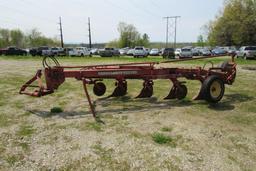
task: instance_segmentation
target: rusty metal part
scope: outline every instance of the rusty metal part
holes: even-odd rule
[[[173,84],[173,86],[170,91],[168,95],[164,98],[165,100],[170,99],[176,99],[181,100],[185,98],[187,94],[187,87],[183,84],[186,82],[180,82],[177,80],[172,80]]]
[[[87,89],[87,85],[88,83],[86,79],[84,78],[81,80],[83,81],[83,85],[85,93],[86,96],[88,101],[91,112],[93,115],[95,119],[96,117],[96,113],[94,105],[93,105],[89,94]]]
[[[136,98],[148,98],[152,97],[153,93],[153,81],[151,80],[145,80],[143,84],[143,88],[140,93]]]
[[[116,87],[113,92],[110,96],[111,97],[120,97],[126,95],[127,91],[127,84],[126,80],[117,80],[117,82],[115,84]]]

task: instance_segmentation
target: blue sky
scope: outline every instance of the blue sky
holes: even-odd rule
[[[58,17],[62,16],[64,39],[65,42],[72,42],[74,43],[87,42],[88,31],[87,18],[91,17],[92,37],[93,43],[106,42],[118,38],[117,26],[120,21],[135,25],[140,33],[147,33],[150,37],[151,41],[165,41],[165,35],[166,23],[163,17],[177,15],[182,17],[178,21],[177,42],[191,42],[196,41],[198,35],[202,33],[202,26],[214,18],[222,8],[223,0],[71,0],[0,0],[0,28],[19,28],[25,31],[27,31],[33,28],[38,28],[44,35],[52,37],[58,37]]]

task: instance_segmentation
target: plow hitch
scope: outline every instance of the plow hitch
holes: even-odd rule
[[[54,92],[53,90],[49,90],[43,86],[43,84],[41,78],[42,74],[42,70],[38,70],[35,76],[27,82],[22,86],[19,93],[22,94],[29,95],[35,97],[39,97],[44,96],[50,94]],[[32,92],[28,92],[27,89],[30,88],[37,88]],[[37,82],[37,85],[30,85],[35,82],[36,82]]]

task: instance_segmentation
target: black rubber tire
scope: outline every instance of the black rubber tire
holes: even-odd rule
[[[103,96],[104,95],[106,91],[106,87],[104,83],[100,82],[98,82],[94,84],[93,91],[96,96]]]
[[[203,82],[202,89],[202,94],[204,99],[208,102],[213,103],[217,103],[221,100],[223,96],[225,91],[225,87],[224,83],[218,76],[214,75],[211,76],[210,76]],[[219,84],[220,92],[218,96],[216,97],[214,97],[211,93],[211,91],[217,91],[213,89],[215,87],[212,87],[213,83],[215,83]]]
[[[244,54],[244,59],[247,60],[248,59],[246,54]]]
[[[176,95],[177,99],[180,100],[184,99],[187,95],[187,93],[188,91],[186,86],[184,85],[180,85],[180,88],[177,88]]]

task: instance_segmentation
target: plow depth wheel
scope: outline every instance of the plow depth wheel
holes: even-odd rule
[[[219,102],[222,98],[224,94],[225,90],[225,86],[223,82],[218,76],[212,75],[213,76],[209,76],[204,82],[202,86],[203,94],[204,99],[209,102],[214,103],[215,103]]]
[[[98,96],[103,96],[104,95],[106,91],[106,87],[104,83],[100,82],[96,83],[95,82],[93,89],[94,94]]]

